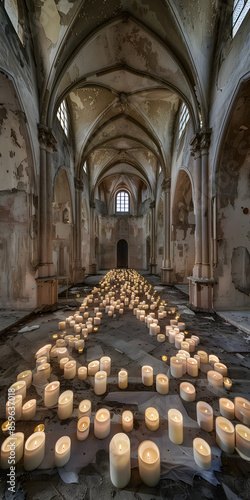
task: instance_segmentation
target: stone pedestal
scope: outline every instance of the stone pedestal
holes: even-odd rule
[[[57,303],[58,299],[58,283],[56,278],[54,277],[45,277],[41,278],[37,278],[36,280],[37,300],[37,307],[47,306],[51,306]]]
[[[81,283],[83,283],[85,279],[85,267],[75,267],[73,273],[73,281],[74,285]]]
[[[172,274],[173,268],[166,267],[162,267],[161,270],[161,280],[162,284],[170,284],[172,281]]]
[[[96,263],[91,263],[93,264],[89,264],[89,274],[96,274],[97,270],[97,268]]]
[[[212,311],[213,301],[213,286],[214,280],[211,278],[198,278],[194,276],[190,276],[192,277],[188,277],[189,281],[189,296],[190,306],[193,310],[200,311]]]

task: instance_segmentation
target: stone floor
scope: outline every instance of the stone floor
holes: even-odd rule
[[[131,311],[126,310],[124,316],[109,318],[105,313],[98,333],[89,335],[83,354],[71,353],[79,365],[85,365],[93,359],[108,355],[112,357],[112,371],[108,380],[107,393],[103,396],[95,396],[93,389],[93,383],[90,376],[85,382],[64,380],[56,362],[52,360],[52,380],[60,379],[62,392],[67,389],[74,390],[74,411],[72,417],[65,421],[58,421],[56,409],[48,409],[44,407],[41,388],[28,388],[26,400],[36,397],[38,412],[32,421],[16,421],[16,431],[24,432],[26,440],[38,423],[44,422],[46,435],[46,455],[41,467],[31,472],[24,472],[22,459],[16,466],[16,494],[10,494],[7,489],[7,475],[5,470],[0,469],[0,498],[7,499],[47,500],[54,499],[109,500],[113,498],[120,500],[196,499],[249,500],[250,482],[250,463],[243,460],[236,452],[229,454],[220,451],[215,442],[215,431],[208,433],[196,428],[196,404],[183,402],[178,396],[180,381],[169,376],[169,360],[166,364],[161,361],[161,354],[173,355],[177,351],[170,343],[159,344],[154,337],[150,337],[148,328],[134,317]],[[180,380],[190,380],[196,386],[197,400],[207,401],[213,407],[214,416],[218,416],[218,400],[221,395],[233,399],[238,394],[250,400],[250,340],[247,331],[241,330],[222,317],[216,314],[195,313],[188,308],[188,295],[183,291],[171,286],[160,286],[160,279],[155,276],[145,276],[155,286],[159,295],[171,305],[177,308],[190,334],[197,334],[201,340],[199,348],[218,355],[222,362],[229,367],[229,375],[233,381],[233,388],[231,393],[208,386],[205,373],[199,372],[199,378],[194,379],[187,375]],[[34,355],[38,348],[52,341],[52,335],[58,330],[58,322],[74,313],[83,299],[104,276],[88,276],[83,286],[72,288],[69,292],[67,301],[62,295],[57,310],[52,313],[39,313],[23,320],[18,326],[7,327],[0,339],[0,364],[1,382],[0,405],[0,424],[5,421],[5,405],[8,387],[15,381],[18,373],[26,369],[35,370]],[[169,395],[161,396],[160,405],[172,406],[172,401],[183,405],[184,419],[184,441],[182,446],[169,444],[166,417],[166,413],[160,411],[160,430],[151,433],[145,429],[142,400],[150,402],[157,394],[154,386],[149,388],[142,386],[140,377],[141,365],[152,362],[155,372],[167,373],[170,378]],[[132,457],[132,471],[130,483],[124,490],[115,489],[110,480],[108,446],[111,436],[117,432],[121,432],[121,412],[129,408],[134,412],[134,430],[130,433]],[[146,487],[140,480],[137,459],[138,435],[151,439],[166,448],[166,458],[162,464],[161,480],[155,488]],[[213,471],[208,478],[192,466],[191,454],[192,438],[199,434],[211,444],[213,455]],[[79,443],[75,438],[78,403],[85,398],[92,400],[93,406],[90,435],[86,441]],[[53,448],[58,437],[68,434],[72,436],[72,453],[70,461],[64,468],[58,469],[53,466]],[[97,440],[93,434],[93,413],[103,405],[111,411],[111,435],[104,440]],[[117,374],[121,367],[127,368],[129,375],[128,391],[118,391]],[[130,402],[120,402],[118,398],[125,398],[125,392],[130,396]],[[168,320],[163,319],[161,323],[163,332]],[[5,440],[1,433],[0,445]]]

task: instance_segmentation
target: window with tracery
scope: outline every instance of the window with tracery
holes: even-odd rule
[[[57,117],[67,137],[68,135],[68,115],[65,100],[63,100],[60,105],[57,111]]]
[[[234,0],[233,10],[232,17],[232,36],[233,38],[236,34],[242,23],[248,12],[250,8],[250,0]]]
[[[182,103],[180,111],[179,122],[179,138],[181,137],[189,120],[189,112],[186,105],[183,103]]]
[[[130,209],[130,199],[129,194],[125,191],[119,191],[116,196],[116,213],[129,213]]]

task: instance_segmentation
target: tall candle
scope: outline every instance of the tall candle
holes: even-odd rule
[[[181,412],[176,409],[170,409],[168,412],[168,430],[169,438],[173,443],[177,444],[181,444],[183,441],[183,417],[181,413]]]
[[[13,383],[9,389],[10,392],[15,394],[17,397],[17,395],[21,395],[23,398],[23,400],[26,396],[26,382],[23,380]]]
[[[158,411],[154,408],[152,407],[148,407],[145,411],[145,424],[147,428],[151,431],[154,431],[158,429],[159,427],[159,415]]]
[[[109,435],[110,431],[110,411],[104,408],[101,408],[96,412],[94,422],[94,433],[96,438],[102,439],[106,438]]]
[[[61,360],[62,359],[63,359],[69,356],[68,349],[66,347],[62,347],[57,349],[57,358],[59,365]]]
[[[152,386],[153,384],[153,369],[152,367],[148,365],[143,365],[141,369],[142,379],[142,383],[146,386]]]
[[[173,328],[172,330],[169,330],[168,335],[169,343],[174,344],[175,342],[175,337],[177,333],[176,332]]]
[[[60,364],[59,362],[60,369],[61,369],[65,370],[64,369],[65,364],[69,361],[69,357],[65,357],[60,359]]]
[[[169,390],[169,380],[167,376],[167,375],[160,373],[156,375],[156,391],[161,394],[168,394]]]
[[[122,414],[122,427],[124,432],[129,432],[133,430],[133,415],[131,411],[127,410],[124,410]]]
[[[58,326],[59,330],[64,330],[66,327],[66,321],[62,321],[58,323]]]
[[[69,461],[71,452],[71,438],[68,436],[63,436],[57,440],[55,447],[55,465],[58,467],[62,467]]]
[[[213,368],[214,366],[215,363],[219,363],[220,360],[219,359],[216,355],[212,354],[210,354],[209,357],[209,362]]]
[[[211,449],[208,443],[203,439],[199,438],[195,438],[193,441],[193,451],[194,459],[196,463],[201,469],[205,470],[209,470],[211,467]]]
[[[216,418],[216,441],[219,447],[224,451],[228,453],[232,453],[234,452],[235,444],[235,430],[233,424],[227,419],[223,417],[220,416]]]
[[[198,401],[196,405],[197,417],[197,422],[200,427],[204,430],[210,432],[213,430],[213,410],[211,406],[207,403],[202,401]]]
[[[176,378],[181,378],[183,369],[182,368],[182,361],[181,359],[174,356],[173,355],[170,359],[170,371],[172,376]]]
[[[80,418],[77,423],[77,439],[80,441],[82,441],[88,438],[90,427],[90,419],[88,416],[84,416]]]
[[[175,337],[175,347],[178,349],[182,348],[181,347],[182,341],[183,343],[184,335],[180,333],[178,334],[176,334]]]
[[[235,412],[235,417],[241,422],[246,425],[250,425],[250,403],[247,399],[240,397],[236,397],[234,398]]]
[[[207,373],[207,379],[210,384],[216,387],[222,387],[223,385],[223,377],[220,373],[213,370],[209,370]]]
[[[207,364],[208,362],[208,355],[205,351],[199,350],[201,351],[197,351],[197,353],[200,357],[200,360],[201,364]]]
[[[106,371],[99,371],[95,374],[94,387],[94,391],[96,395],[101,395],[105,393],[106,392],[107,384],[107,375]]]
[[[250,429],[244,425],[240,424],[235,425],[236,441],[236,449],[240,454],[243,458],[249,461],[250,459]]]
[[[24,434],[20,432],[14,433],[6,438],[2,444],[1,449],[1,469],[7,469],[19,462],[23,455],[24,441]]]
[[[131,474],[130,451],[130,442],[129,438],[126,434],[122,433],[116,433],[110,441],[109,448],[110,472],[110,478],[113,485],[117,488],[125,488],[130,480]]]
[[[31,471],[37,468],[42,462],[44,458],[45,452],[45,433],[41,431],[34,433],[29,437],[25,443],[24,452],[24,469],[27,471]]]
[[[195,401],[196,394],[195,391],[195,387],[190,383],[186,382],[182,382],[180,385],[180,397],[184,400],[189,402],[194,401]]]
[[[87,417],[91,418],[92,404],[90,400],[85,399],[80,402],[78,409],[78,419],[79,419],[84,416]]]
[[[198,363],[196,359],[189,357],[186,361],[186,369],[188,374],[193,377],[197,377],[198,375]]]
[[[227,366],[221,363],[214,363],[214,371],[218,371],[217,372],[222,374],[223,377],[226,377],[227,375]]]
[[[22,410],[22,419],[25,420],[29,420],[33,418],[35,416],[36,412],[36,399],[31,399],[23,405]]]
[[[46,407],[52,407],[56,405],[58,401],[60,390],[60,383],[59,381],[55,381],[50,383],[45,387],[44,394],[44,403]]]
[[[182,373],[183,375],[186,374],[187,358],[182,354],[180,354],[179,351],[176,355],[176,358],[180,360],[182,363]]]
[[[37,372],[40,373],[44,373],[47,379],[49,379],[51,371],[51,367],[50,363],[45,363],[41,364],[41,365],[37,367]]]
[[[27,370],[22,372],[17,375],[17,381],[24,380],[26,383],[26,388],[29,388],[31,386],[32,382],[32,372],[31,370]]]
[[[100,371],[104,371],[108,374],[106,375],[109,376],[111,371],[111,358],[107,356],[105,356],[100,359]]]
[[[221,415],[227,419],[231,419],[230,420],[234,419],[234,403],[228,399],[224,398],[220,398],[219,401],[219,410]]]
[[[153,487],[157,485],[160,479],[160,453],[159,449],[155,443],[149,440],[140,443],[138,450],[139,473],[142,480],[147,486]]]
[[[95,360],[91,362],[88,365],[88,375],[94,376],[100,369],[100,365],[99,360]]]
[[[73,411],[73,391],[69,390],[67,390],[62,393],[59,397],[58,402],[58,417],[61,421],[70,417]]]
[[[67,379],[73,379],[76,375],[76,362],[75,360],[71,360],[65,364],[64,367],[64,378]]]
[[[42,356],[36,359],[36,368],[42,364],[47,363],[47,356]]]
[[[118,385],[119,389],[126,389],[128,385],[128,374],[126,370],[123,369],[119,371],[118,376]]]
[[[78,368],[78,379],[81,380],[85,380],[87,377],[87,367],[82,366]]]

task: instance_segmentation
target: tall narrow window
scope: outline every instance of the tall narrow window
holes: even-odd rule
[[[65,100],[63,100],[60,105],[57,111],[57,117],[66,135],[68,136],[68,117],[66,105]]]
[[[116,213],[129,213],[130,207],[130,201],[129,194],[125,191],[119,191],[116,196]]]
[[[236,34],[248,12],[250,8],[250,0],[234,0],[233,10],[232,19],[232,36],[233,38]]]
[[[181,137],[189,120],[189,113],[187,107],[184,103],[182,103],[180,111],[179,124],[179,138]]]

